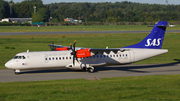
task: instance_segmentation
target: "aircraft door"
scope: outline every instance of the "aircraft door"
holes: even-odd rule
[[[47,56],[43,57],[45,58],[45,63],[48,63],[49,61],[48,57]]]
[[[130,50],[132,51],[129,51],[130,55],[130,59],[129,57],[130,62],[134,62],[135,57],[134,56],[134,51]]]

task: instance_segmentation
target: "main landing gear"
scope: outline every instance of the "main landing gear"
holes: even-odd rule
[[[89,67],[85,69],[90,73],[93,73],[94,71],[94,67]]]
[[[14,70],[14,72],[17,76],[20,72],[20,70]]]

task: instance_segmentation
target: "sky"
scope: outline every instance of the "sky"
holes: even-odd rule
[[[49,4],[53,3],[57,2],[55,3],[66,2],[91,2],[95,3],[100,2],[113,2],[111,3],[118,2],[127,1],[141,3],[156,4],[166,4],[166,0],[42,0],[43,2],[43,4]],[[179,5],[180,5],[180,0],[168,0],[168,4]],[[13,2],[15,2],[16,3],[17,2],[21,2],[25,0],[13,0]],[[4,0],[7,1],[11,1],[9,0]]]

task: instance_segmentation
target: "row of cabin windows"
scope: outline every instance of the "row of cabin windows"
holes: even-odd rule
[[[52,60],[62,60],[67,59],[65,60],[70,59],[71,59],[71,57],[67,58],[69,57],[58,57],[60,58],[56,57],[57,58],[52,57],[52,59],[50,56],[49,58],[45,58],[45,60],[49,60],[47,59]]]
[[[82,58],[82,59],[89,58],[99,58],[112,57],[127,57],[129,55],[125,54],[121,54],[119,55],[96,55],[89,57]],[[72,57],[53,57],[51,58],[50,56],[49,58],[45,58],[45,60],[62,60],[67,59],[65,60],[69,59],[72,59]]]

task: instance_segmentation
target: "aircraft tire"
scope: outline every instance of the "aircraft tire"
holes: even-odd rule
[[[14,73],[17,75],[20,73],[16,72]]]
[[[94,69],[93,68],[89,68],[87,69],[89,73],[93,73],[94,71]]]

